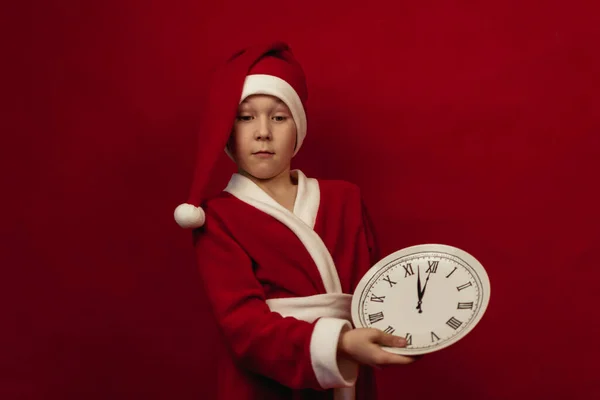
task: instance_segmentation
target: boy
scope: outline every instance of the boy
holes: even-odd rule
[[[200,276],[223,339],[223,353],[217,366],[219,399],[375,399],[376,393],[369,366],[411,363],[413,359],[383,351],[379,345],[406,346],[405,340],[374,329],[352,329],[350,308],[352,293],[360,278],[379,258],[370,225],[357,186],[346,182],[318,180],[306,177],[300,170],[291,170],[291,159],[298,153],[306,134],[307,121],[305,111],[307,95],[304,73],[285,43],[275,42],[246,49],[233,56],[216,74],[211,90],[206,142],[200,145],[200,155],[189,203],[178,206],[174,217],[181,227],[193,228]],[[218,154],[223,148],[239,167],[223,192],[210,200],[203,202],[202,193]],[[204,209],[194,206],[202,202]]]

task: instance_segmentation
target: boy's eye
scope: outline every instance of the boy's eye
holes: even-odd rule
[[[282,122],[286,120],[288,118],[285,116],[275,116],[274,119],[278,122]]]
[[[245,115],[238,115],[237,118],[238,120],[243,121],[249,121],[253,118],[251,116]]]

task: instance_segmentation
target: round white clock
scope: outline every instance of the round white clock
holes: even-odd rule
[[[379,261],[364,275],[353,294],[352,303],[352,317],[355,327],[372,327],[407,339],[407,347],[400,348],[382,346],[384,350],[403,355],[417,355],[429,353],[445,348],[455,343],[467,335],[481,319],[487,308],[490,296],[490,283],[487,273],[479,261],[465,251],[452,246],[437,244],[425,244],[410,247],[397,251]]]

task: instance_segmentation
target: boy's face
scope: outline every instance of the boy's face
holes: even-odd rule
[[[278,98],[266,95],[253,95],[245,99],[238,107],[238,112],[228,146],[230,152],[240,169],[259,179],[268,179],[274,177],[290,168],[291,160],[293,156],[296,143],[296,126],[289,108]]]

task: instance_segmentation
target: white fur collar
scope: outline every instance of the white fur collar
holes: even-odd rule
[[[301,170],[291,170],[297,175],[298,181],[298,187],[297,196],[295,201],[293,215],[297,217],[310,227],[314,229],[315,222],[320,202],[320,191],[318,181],[313,178],[307,178]],[[286,208],[282,206],[250,179],[236,172],[232,176],[225,190],[237,197],[242,196],[275,208],[286,213],[291,213]]]

